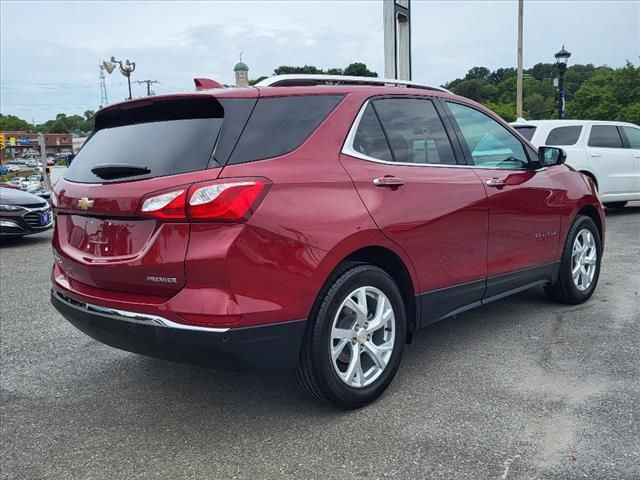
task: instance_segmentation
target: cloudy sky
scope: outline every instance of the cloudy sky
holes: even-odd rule
[[[119,59],[131,59],[138,64],[133,79],[156,79],[161,82],[153,87],[157,93],[192,89],[192,77],[203,76],[233,84],[233,66],[242,50],[252,78],[269,74],[279,65],[315,65],[319,67],[343,67],[355,61],[365,62],[373,71],[383,74],[382,0],[364,1],[289,1],[275,2],[264,0],[225,2],[148,1],[36,2],[3,0],[0,4],[0,111],[40,123],[60,112],[71,114],[97,108],[100,102],[98,64],[112,55]],[[516,50],[517,0],[438,1],[412,0],[413,80],[441,84],[461,76],[472,66],[502,67],[515,65]],[[640,1],[559,1],[525,0],[524,67],[553,60],[553,55],[563,44],[572,52],[571,63],[621,66],[627,60],[640,64]],[[127,94],[125,78],[116,71],[107,79],[109,102],[123,100]],[[144,95],[144,85],[134,85],[134,96]]]

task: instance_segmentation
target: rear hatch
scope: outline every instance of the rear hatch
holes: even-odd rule
[[[183,215],[150,215],[140,211],[144,201],[164,192],[186,191],[195,182],[217,179],[255,103],[256,98],[215,98],[211,95],[195,94],[169,97],[158,97],[116,105],[98,113],[94,132],[77,155],[61,180],[55,184],[53,198],[56,214],[56,228],[53,242],[58,265],[70,279],[98,288],[137,294],[169,296],[181,289],[185,282],[185,257],[189,241],[190,225]]]

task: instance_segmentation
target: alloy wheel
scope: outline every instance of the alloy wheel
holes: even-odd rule
[[[371,384],[383,373],[389,362],[393,351],[396,331],[395,324],[395,316],[392,304],[382,291],[372,286],[364,286],[356,289],[347,296],[338,309],[333,322],[330,338],[330,354],[334,370],[340,379],[350,387],[362,388]]]
[[[574,284],[579,291],[587,291],[593,282],[597,264],[597,250],[595,238],[590,230],[582,228],[576,236],[573,244],[572,253],[572,277]]]

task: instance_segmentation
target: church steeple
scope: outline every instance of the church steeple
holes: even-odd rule
[[[249,87],[248,80],[248,74],[249,68],[242,60],[242,50],[239,55],[240,60],[234,67],[235,77],[236,83],[236,87]]]

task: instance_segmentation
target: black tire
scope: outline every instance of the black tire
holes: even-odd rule
[[[310,318],[302,349],[300,363],[295,372],[295,379],[302,390],[313,398],[328,402],[343,409],[353,409],[365,406],[381,395],[391,382],[396,373],[400,363],[406,338],[406,316],[404,304],[396,282],[383,270],[370,264],[346,264],[325,285],[319,295]],[[336,373],[330,351],[332,343],[331,335],[334,319],[343,301],[359,287],[374,287],[384,293],[392,306],[395,319],[395,333],[392,350],[385,368],[371,384],[361,387],[353,387],[344,382]]]
[[[622,208],[626,206],[628,202],[626,201],[621,201],[619,202],[610,202],[604,203],[604,206],[608,208]]]
[[[579,215],[575,220],[568,234],[565,242],[561,259],[559,272],[557,280],[552,284],[545,287],[545,291],[549,297],[558,302],[569,304],[581,304],[590,298],[594,291],[597,285],[599,277],[602,254],[602,247],[600,235],[596,225],[590,217],[583,215]],[[593,279],[589,287],[584,290],[579,289],[573,279],[572,272],[573,263],[572,252],[575,240],[579,233],[586,228],[592,234],[595,241],[596,251],[597,255]]]

